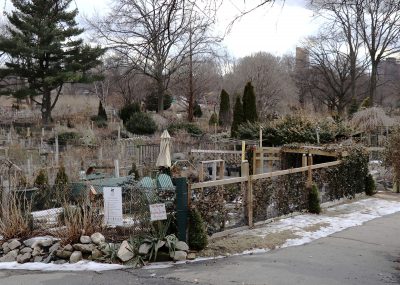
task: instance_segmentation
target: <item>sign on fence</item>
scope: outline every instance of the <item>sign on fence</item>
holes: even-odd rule
[[[165,204],[161,203],[159,204],[151,204],[150,207],[151,221],[166,220],[167,218]]]
[[[103,187],[104,207],[104,217],[106,225],[114,226],[118,226],[123,224],[122,205],[122,187]]]

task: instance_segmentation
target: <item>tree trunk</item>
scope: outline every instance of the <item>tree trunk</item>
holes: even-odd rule
[[[371,107],[374,105],[374,100],[376,95],[377,83],[377,64],[376,62],[372,62],[371,69],[371,73],[369,87],[369,95]]]
[[[157,86],[158,104],[158,112],[159,114],[163,114],[164,108],[164,84],[162,79],[159,79],[157,82]]]
[[[42,124],[44,125],[49,125],[47,124],[51,123],[51,90],[47,89],[45,89],[43,93],[42,100],[41,112],[42,114]]]

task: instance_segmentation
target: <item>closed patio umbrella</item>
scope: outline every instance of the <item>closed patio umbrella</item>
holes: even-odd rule
[[[158,156],[156,164],[157,167],[171,167],[171,162],[170,145],[171,137],[169,134],[167,130],[166,130],[161,134],[160,151],[159,156]]]

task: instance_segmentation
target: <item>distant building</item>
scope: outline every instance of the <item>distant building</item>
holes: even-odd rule
[[[299,47],[296,47],[296,60],[295,67],[296,71],[301,71],[309,68],[310,62],[309,52],[307,49]]]
[[[378,76],[386,81],[395,81],[400,79],[400,60],[396,58],[392,57],[389,57],[379,63],[378,68]]]

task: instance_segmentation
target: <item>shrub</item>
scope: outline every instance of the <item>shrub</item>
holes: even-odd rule
[[[376,192],[376,187],[374,179],[371,174],[369,174],[366,176],[365,187],[365,194],[369,196],[371,196],[375,194]]]
[[[78,133],[74,132],[63,132],[58,134],[58,142],[59,146],[64,146],[67,144],[73,143],[77,143],[79,141],[80,137],[80,136]],[[55,144],[55,137],[53,137],[48,140],[48,143],[52,145]]]
[[[135,180],[139,180],[140,176],[138,171],[137,168],[136,164],[133,161],[131,169],[129,170],[128,175],[134,174],[134,176]]]
[[[254,87],[252,86],[251,82],[248,82],[245,87],[242,101],[243,105],[243,110],[244,122],[256,122],[258,119],[257,111],[256,106],[256,99],[254,91]]]
[[[222,126],[228,126],[230,123],[230,100],[229,95],[223,88],[220,95],[220,100],[219,119],[219,125]]]
[[[392,133],[389,137],[389,138],[385,147],[384,160],[384,162],[385,166],[389,168],[389,167],[393,169],[394,191],[398,193],[400,190],[399,185],[400,187],[400,151],[399,153],[400,145],[400,128],[396,128]]]
[[[207,236],[205,224],[201,216],[200,212],[196,209],[192,209],[190,212],[189,237],[189,247],[192,249],[196,250],[200,250],[204,249],[207,245],[208,241]]]
[[[21,199],[16,195],[10,194],[7,200],[7,204],[2,205],[0,200],[0,207],[1,211],[0,220],[0,236],[2,236],[3,240],[7,240],[13,238],[26,238],[32,236],[33,226],[33,218],[31,214],[31,204],[25,199]]]
[[[158,111],[158,95],[154,92],[147,96],[145,101],[146,109],[150,111]],[[164,94],[163,102],[164,104],[164,110],[168,110],[171,106],[173,100],[172,96],[167,93],[168,94]]]
[[[121,120],[123,120],[124,124],[127,122],[134,113],[139,113],[140,111],[140,107],[139,103],[134,102],[125,105],[120,109],[118,114]]]
[[[209,125],[212,126],[213,126],[218,123],[218,117],[216,113],[214,112],[211,116],[209,120]]]
[[[193,136],[199,136],[203,134],[203,132],[200,127],[195,124],[191,123],[183,122],[178,122],[180,123],[175,123],[171,124],[168,128],[168,130],[171,134],[175,134],[177,131],[181,130],[185,130],[185,131]]]
[[[144,135],[148,135],[153,134],[157,130],[157,126],[155,122],[149,114],[145,113],[134,113],[126,123],[125,126],[128,131],[135,134]]]
[[[195,103],[193,113],[194,117],[198,118],[202,117],[203,113],[202,112],[201,106],[196,102]]]
[[[311,213],[315,214],[319,214],[321,211],[319,196],[319,192],[316,185],[314,184],[309,191],[309,198],[308,211]]]
[[[231,128],[231,137],[236,137],[238,134],[238,129],[241,123],[242,124],[244,120],[243,110],[243,106],[239,94],[236,98],[236,100],[233,112],[233,120]]]
[[[48,179],[47,172],[43,169],[41,169],[36,177],[34,182],[34,186],[38,188],[33,195],[32,200],[32,209],[35,210],[41,210],[50,208],[53,206],[52,203],[51,191],[50,187],[48,183]]]
[[[65,170],[64,166],[60,166],[60,167],[56,175],[55,181],[54,183],[57,206],[60,206],[62,202],[66,199],[70,199],[69,198],[67,194],[68,186],[68,177],[65,171]]]

